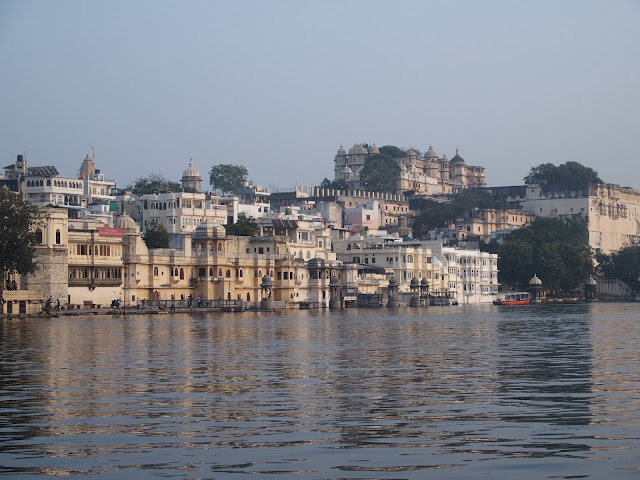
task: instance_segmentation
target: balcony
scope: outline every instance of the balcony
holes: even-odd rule
[[[121,286],[123,281],[122,278],[103,278],[69,278],[68,283],[68,287],[86,287],[90,288],[103,287],[108,287]]]

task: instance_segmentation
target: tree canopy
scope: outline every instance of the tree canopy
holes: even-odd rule
[[[37,266],[35,259],[35,247],[38,241],[36,231],[38,220],[38,207],[21,199],[4,186],[0,186],[0,234],[0,265],[3,275],[8,271],[14,271],[21,274],[35,273]]]
[[[395,146],[391,145],[387,145],[378,148],[380,154],[389,156],[396,159],[406,157],[407,153],[403,150]]]
[[[227,235],[238,236],[252,236],[256,233],[258,229],[258,225],[255,220],[251,217],[239,216],[236,223],[226,226],[226,231]]]
[[[616,278],[627,284],[636,294],[640,292],[640,281],[638,280],[640,272],[640,246],[636,245],[623,248],[610,255],[600,253],[595,256],[598,263],[598,271],[608,278]]]
[[[410,208],[413,210],[420,209],[414,218],[412,225],[413,233],[416,238],[424,237],[430,229],[439,228],[443,228],[447,226],[449,221],[455,218],[455,211],[452,203],[442,203],[429,199],[419,199],[419,202],[410,201]],[[416,208],[417,203],[420,207]]]
[[[462,217],[470,215],[472,211],[476,209],[499,208],[504,208],[495,197],[486,190],[469,188],[461,191],[461,192],[453,196],[450,202],[443,203],[421,197],[411,198],[409,204],[411,210],[417,210],[418,214],[414,218],[412,228],[416,237],[420,237],[426,234],[430,229],[447,227],[449,221]]]
[[[366,185],[366,190],[381,192],[394,192],[397,185],[397,179],[401,169],[397,161],[390,156],[382,154],[375,154],[367,158],[360,173],[360,181]]]
[[[196,191],[192,188],[183,188],[181,183],[168,180],[163,175],[152,173],[147,177],[143,177],[137,178],[134,184],[127,187],[132,190],[132,193],[138,195],[148,194],[156,192],[179,192],[183,191],[190,192]]]
[[[550,163],[541,164],[536,167],[532,167],[529,173],[524,179],[525,184],[539,184],[562,183],[582,183],[586,182],[603,183],[596,171],[577,162],[570,161],[556,167],[556,166]]]
[[[167,230],[162,224],[154,222],[147,228],[143,236],[143,240],[144,240],[148,248],[169,248],[169,235]]]
[[[347,187],[344,181],[336,180],[329,180],[329,179],[325,177],[322,181],[319,186],[319,188],[339,190],[343,191],[347,189]]]
[[[225,193],[232,192],[237,192],[243,189],[244,185],[247,180],[248,174],[246,167],[240,165],[224,164],[220,164],[212,167],[210,171],[210,183],[214,189],[216,188],[221,190]]]
[[[593,270],[593,259],[588,242],[588,233],[586,225],[579,220],[551,217],[545,218],[539,217],[530,224],[512,232],[498,249],[499,258],[498,265],[501,283],[527,288],[529,280],[536,274],[543,281],[543,285],[552,292],[569,291],[581,285]]]

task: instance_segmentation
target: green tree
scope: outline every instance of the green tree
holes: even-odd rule
[[[332,181],[325,177],[322,181],[319,186],[319,188],[339,190],[343,191],[348,189],[344,181],[340,180],[334,180]]]
[[[360,181],[366,185],[366,190],[380,192],[395,192],[397,185],[397,179],[400,173],[400,167],[397,161],[393,158],[387,155],[381,154],[376,154],[368,157],[360,173]]]
[[[210,183],[214,189],[216,188],[221,190],[225,193],[232,192],[237,192],[243,189],[244,185],[247,180],[248,174],[246,167],[240,165],[224,164],[220,164],[212,167],[210,171]]]
[[[598,266],[600,271],[610,278],[617,278],[625,283],[636,293],[640,293],[640,282],[638,278],[640,274],[640,246],[636,245],[635,246],[625,247],[610,255],[599,254],[596,258],[600,264]]]
[[[529,280],[535,273],[541,278],[547,288],[553,292],[570,291],[582,284],[593,270],[593,258],[588,242],[588,233],[586,225],[579,220],[571,219],[538,218],[528,225],[511,233],[498,250],[499,258],[500,282],[508,284],[517,285],[521,288],[527,288]]]
[[[451,202],[455,216],[459,217],[467,214],[473,210],[478,209],[496,208],[496,202],[493,196],[486,190],[475,188],[467,188],[469,189],[464,189],[454,196]]]
[[[416,238],[424,237],[429,230],[436,228],[443,228],[448,226],[449,221],[454,219],[455,215],[454,208],[451,204],[438,202],[428,199],[415,199],[417,200],[413,205],[420,205],[419,211],[414,218],[412,224],[413,233]]]
[[[131,189],[133,194],[139,195],[148,194],[156,192],[182,192],[180,191],[194,192],[194,188],[183,188],[182,184],[177,182],[171,181],[158,174],[152,173],[147,177],[143,177],[137,178],[134,184],[126,188]]]
[[[146,230],[143,236],[143,240],[144,240],[148,248],[169,248],[169,235],[167,230],[162,224],[158,223],[152,223]]]
[[[35,273],[37,267],[35,260],[35,247],[38,241],[36,231],[38,223],[38,208],[20,198],[4,186],[0,186],[0,234],[0,264],[4,279],[7,271],[14,271],[21,274]]]
[[[226,231],[227,235],[236,236],[252,236],[256,233],[258,229],[258,225],[256,221],[251,217],[239,216],[236,223],[226,226]]]
[[[391,145],[387,145],[379,148],[380,154],[389,156],[393,158],[398,159],[406,157],[407,152],[395,146]]]
[[[596,171],[577,162],[570,161],[556,167],[550,163],[541,164],[536,167],[532,167],[529,173],[524,179],[525,184],[539,184],[562,183],[585,183],[583,182],[603,183]]]
[[[426,234],[428,230],[436,228],[443,228],[447,226],[449,222],[461,217],[467,216],[475,209],[497,208],[496,198],[486,190],[480,189],[465,189],[454,196],[449,203],[437,202],[430,199],[419,197],[411,198],[409,202],[410,210],[419,212],[414,217],[412,226],[416,237],[420,237]]]

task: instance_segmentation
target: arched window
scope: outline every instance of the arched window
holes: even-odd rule
[[[221,277],[222,277],[222,271],[221,267],[218,271],[218,276]]]
[[[209,277],[213,277],[214,275],[214,273],[213,268],[210,268],[209,271]]]
[[[217,250],[220,252],[222,252],[223,249],[221,241],[219,244],[218,242]]]
[[[43,233],[41,229],[37,229],[35,233],[36,233],[36,243],[41,244],[43,243]]]
[[[61,233],[59,229],[57,229],[56,232],[55,243],[59,245],[60,243],[61,245]]]
[[[182,267],[180,270],[180,279],[183,280],[184,278],[184,270]]]
[[[245,301],[250,302],[251,299],[250,292],[247,292],[246,298],[247,300]]]
[[[174,270],[174,276],[177,277],[179,276],[178,270],[177,266]]]
[[[229,269],[227,269],[226,272],[226,278],[231,278],[231,273]]]
[[[243,278],[243,271],[241,268],[239,272],[239,277],[242,278]]]
[[[158,267],[154,267],[154,276],[158,276]]]

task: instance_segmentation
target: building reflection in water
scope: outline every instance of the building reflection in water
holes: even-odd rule
[[[96,457],[113,468],[134,468],[149,452],[160,451],[183,462],[211,463],[210,450],[224,451],[229,461],[219,461],[211,468],[218,473],[259,473],[275,454],[295,472],[326,468],[339,470],[402,471],[443,468],[484,459],[573,455],[587,458],[596,438],[574,429],[594,424],[594,402],[600,406],[602,392],[593,392],[593,322],[587,305],[548,311],[539,306],[516,311],[464,308],[385,311],[378,310],[334,313],[317,311],[208,316],[96,317],[1,322],[0,387],[11,396],[2,406],[5,445],[0,453],[11,453],[16,473],[25,467],[21,455],[52,459],[46,468],[71,469],[95,473]],[[322,467],[316,457],[333,458],[329,467]],[[357,451],[357,457],[345,457],[345,451]]]

